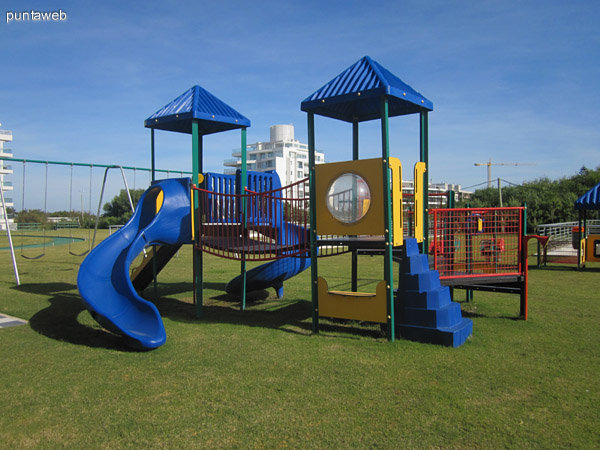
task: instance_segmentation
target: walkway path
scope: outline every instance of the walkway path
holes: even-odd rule
[[[5,328],[15,326],[22,325],[27,323],[27,321],[10,316],[4,314],[0,314],[0,328]]]

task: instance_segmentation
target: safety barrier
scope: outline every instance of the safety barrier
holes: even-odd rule
[[[305,254],[309,252],[308,226],[309,218],[308,180],[306,179],[285,187],[264,192],[255,192],[251,189],[256,183],[248,183],[247,194],[231,193],[221,193],[196,187],[191,188],[198,194],[198,207],[195,221],[198,225],[198,237],[196,248],[204,252],[230,259],[252,261],[267,261]]]
[[[429,253],[433,260],[434,269],[439,271],[441,279],[455,277],[480,277],[518,275],[523,273],[521,254],[523,242],[523,207],[513,208],[482,208],[472,209],[468,208],[434,209],[430,210],[430,229],[431,233]]]

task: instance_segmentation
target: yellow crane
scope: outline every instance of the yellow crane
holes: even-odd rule
[[[535,165],[535,163],[493,163],[491,157],[488,162],[480,163],[475,163],[474,166],[487,166],[487,170],[488,188],[492,188],[492,183],[491,166],[512,166],[531,165]]]

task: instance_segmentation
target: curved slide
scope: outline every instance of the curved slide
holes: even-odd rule
[[[310,267],[311,261],[309,256],[293,256],[269,262],[254,268],[246,272],[246,291],[251,291],[265,289],[272,287],[277,291],[277,298],[283,297],[283,283],[284,281],[297,275]],[[302,243],[308,241],[308,236],[306,230],[302,227],[284,223],[283,227],[288,235],[291,230],[295,237],[296,243]],[[234,295],[239,295],[241,291],[242,281],[241,274],[233,279],[227,284],[225,289],[227,293]]]
[[[158,180],[143,194],[133,215],[127,224],[116,233],[110,236],[93,249],[80,266],[77,283],[80,294],[87,308],[96,321],[107,329],[127,338],[131,346],[144,349],[157,348],[166,342],[166,335],[162,319],[155,305],[138,296],[130,278],[129,269],[134,259],[146,246],[154,244],[177,245],[192,242],[191,233],[190,182],[189,178]]]

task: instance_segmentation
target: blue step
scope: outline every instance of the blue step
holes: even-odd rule
[[[472,333],[473,324],[470,319],[464,318],[461,322],[451,327],[443,327],[439,328],[423,327],[405,324],[397,325],[397,329],[404,338],[418,342],[429,343],[448,346],[457,347],[463,344]]]
[[[412,274],[410,273],[402,273],[400,277],[400,282],[399,286],[400,290],[415,291],[423,292],[425,291],[434,290],[440,287],[439,272],[432,270]]]
[[[405,258],[403,258],[400,264],[400,269],[401,273],[410,273],[412,274],[417,273],[424,272],[429,270],[429,263],[427,255],[418,254]]]
[[[427,256],[419,253],[417,243],[415,239],[410,238],[405,240],[403,251],[403,259],[400,265],[400,279],[395,301],[397,320],[396,329],[404,338],[421,342],[433,343],[455,347],[462,345],[472,333],[473,324],[471,320],[462,317],[460,305],[451,301],[449,288],[441,286],[438,272],[429,268]]]
[[[445,306],[437,309],[413,308],[403,308],[402,312],[401,323],[411,324],[411,325],[436,328],[445,327],[451,327],[462,321],[461,309],[459,303],[451,302]]]
[[[407,290],[402,292],[401,297],[397,297],[404,307],[413,308],[419,308],[434,309],[443,307],[451,302],[451,297],[449,287],[445,286],[441,286],[432,290],[421,292],[413,290]]]
[[[404,240],[404,242],[403,255],[407,257],[415,256],[416,255],[420,255],[420,254],[417,241],[413,238],[408,238]]]

